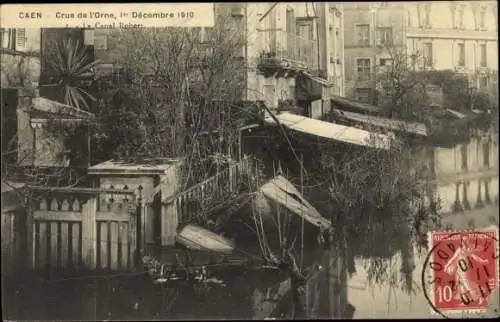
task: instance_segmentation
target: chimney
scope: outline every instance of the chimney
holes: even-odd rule
[[[17,129],[18,141],[18,165],[25,166],[34,165],[35,133],[35,129],[31,127],[30,110],[31,112],[33,101],[33,90],[25,88],[18,88],[18,95],[17,118],[18,127]]]

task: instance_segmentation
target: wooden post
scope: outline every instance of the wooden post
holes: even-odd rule
[[[177,200],[166,202],[166,199],[176,195],[178,193],[179,185],[178,165],[169,168],[165,173],[166,178],[162,184],[162,195],[161,218],[161,246],[173,246],[175,243],[178,225],[179,223],[179,217],[177,204]]]
[[[34,223],[33,214],[33,208],[30,201],[26,197],[25,201],[26,209],[26,255],[27,253],[26,262],[26,268],[29,270],[35,270],[36,260],[35,255],[36,231]]]
[[[82,210],[82,254],[83,264],[86,268],[91,269],[95,269],[96,267],[97,256],[96,252],[97,246],[97,223],[96,219],[97,207],[97,195],[92,197],[83,205]]]
[[[135,269],[139,269],[141,261],[141,255],[143,251],[144,243],[144,209],[142,193],[143,186],[139,185],[136,197],[136,209],[137,209],[135,218],[136,222],[136,231],[135,246],[135,250],[133,254],[133,259]]]
[[[162,204],[162,233],[161,240],[162,246],[171,246],[175,244],[175,240],[177,232],[177,228],[179,223],[178,220],[177,202],[176,200],[172,202]]]
[[[144,223],[145,227],[145,245],[150,245],[154,244],[155,240],[154,239],[154,213],[153,208],[151,204],[145,204],[143,208],[144,215],[145,221]]]
[[[328,272],[329,296],[329,318],[333,319],[341,317],[340,296],[341,295],[340,288],[340,276],[342,260],[341,261],[342,256],[340,252],[340,249],[337,244],[334,240],[332,233],[330,233],[329,238],[329,263]]]

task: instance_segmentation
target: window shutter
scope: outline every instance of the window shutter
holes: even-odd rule
[[[15,39],[15,49],[19,51],[22,51],[26,49],[26,29],[22,28],[18,28],[17,30],[16,28]]]

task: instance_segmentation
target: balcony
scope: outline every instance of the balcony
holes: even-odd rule
[[[272,30],[259,30],[259,37],[264,43],[263,50],[259,58],[258,65],[258,69],[265,73],[276,73],[282,71],[286,72],[293,71],[317,69],[318,57],[317,45],[316,41],[304,38],[279,29]]]

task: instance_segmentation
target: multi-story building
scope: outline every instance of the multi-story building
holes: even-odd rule
[[[216,20],[223,19],[225,23],[231,25],[231,30],[242,35],[246,41],[244,45],[237,49],[239,59],[243,58],[245,62],[243,69],[233,71],[242,75],[244,89],[237,99],[244,101],[264,101],[269,108],[276,109],[287,104],[300,107],[303,113],[320,117],[321,111],[312,112],[311,105],[321,108],[322,104],[310,104],[315,101],[324,100],[332,95],[343,95],[344,80],[343,61],[343,37],[342,8],[329,4],[293,3],[221,3],[214,6]],[[126,31],[100,29],[86,32],[88,42],[93,44],[96,58],[111,68],[120,54],[117,44],[120,40],[119,33]],[[201,28],[201,34],[208,34],[211,28]]]
[[[341,7],[325,3],[318,4],[304,3],[279,3],[275,4],[262,3],[246,4],[248,36],[247,41],[249,69],[248,76],[249,100],[264,100],[269,108],[277,108],[282,100],[293,100],[306,116],[321,117],[323,104],[310,104],[315,101],[325,102],[327,98],[333,95],[343,95],[344,68],[343,63],[343,16]]]
[[[344,4],[344,37],[346,61],[346,96],[362,101],[373,103],[377,101],[375,91],[378,71],[391,62],[390,53],[404,54],[413,68],[419,71],[428,71],[451,70],[468,77],[470,87],[482,90],[498,89],[496,84],[498,69],[497,3],[492,1],[423,1],[419,2],[390,3],[376,2],[361,4]],[[498,201],[498,134],[487,133],[481,137],[450,147],[434,147],[428,160],[436,177],[436,191],[442,200],[442,213],[450,213],[466,211]],[[458,113],[460,118],[467,117]]]
[[[470,86],[480,89],[486,89],[493,73],[498,71],[497,1],[435,1],[413,3],[408,6],[406,34],[408,51],[413,54],[422,54],[424,63],[419,67],[434,70],[451,70],[468,75]]]
[[[387,63],[386,57],[379,57],[383,47],[392,46],[396,51],[399,46],[405,47],[409,58],[420,58],[415,61],[417,70],[452,70],[468,76],[470,86],[481,90],[492,89],[492,82],[496,82],[498,70],[497,2],[491,1],[422,1],[418,2],[390,3],[377,2],[362,4],[344,4],[345,19],[344,34],[346,55],[352,59],[346,61],[346,92],[347,96],[367,101],[374,101],[375,75],[376,67]]]
[[[375,3],[360,3],[358,4],[343,4],[344,10],[344,49],[346,57],[345,64],[345,92],[346,96],[363,102],[372,103],[376,101],[376,73],[382,68],[391,63],[393,55],[404,50],[405,42],[405,23],[406,3],[394,3],[390,5],[383,5]]]

